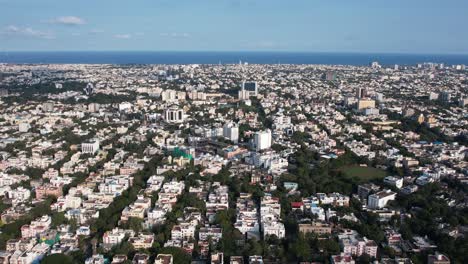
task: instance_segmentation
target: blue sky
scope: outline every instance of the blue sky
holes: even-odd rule
[[[139,51],[159,50],[186,51],[277,51],[345,52],[446,53],[468,53],[468,1],[464,0],[284,0],[75,0],[0,0],[0,51],[134,50]]]

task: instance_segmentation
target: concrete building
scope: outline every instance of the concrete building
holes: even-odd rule
[[[437,252],[433,255],[428,255],[428,258],[427,263],[430,264],[450,264],[450,259],[446,256]]]
[[[251,96],[256,97],[258,94],[258,89],[257,82],[245,82],[245,81],[242,83],[241,90],[239,90],[238,95],[239,100],[248,100]]]
[[[31,129],[31,125],[29,123],[25,122],[20,122],[22,123],[19,123],[18,127],[18,131],[24,133],[28,132]]]
[[[236,124],[232,123],[228,123],[224,125],[223,130],[223,137],[231,141],[236,144],[237,142],[238,144],[239,134],[239,128]]]
[[[300,224],[298,225],[299,229],[299,232],[304,234],[311,233],[315,233],[319,235],[324,235],[331,234],[332,229],[330,225],[328,224],[317,222],[313,222],[315,223],[305,224]]]
[[[176,106],[172,106],[164,111],[164,117],[166,122],[171,123],[182,123],[184,120],[184,110],[182,109],[180,109]]]
[[[393,186],[399,189],[403,187],[403,180],[402,178],[398,178],[393,176],[388,176],[384,178],[384,183],[388,185]]]
[[[254,136],[254,147],[256,151],[259,151],[267,149],[271,147],[272,143],[272,135],[271,130],[267,129],[268,130],[256,132]]]
[[[100,147],[99,142],[100,141],[96,139],[92,139],[92,140],[85,142],[84,141],[81,145],[81,152],[84,153],[94,154],[98,151]]]
[[[173,264],[173,256],[170,254],[158,254],[155,260],[154,264]]]
[[[396,193],[389,190],[385,190],[377,193],[373,194],[368,197],[368,208],[373,209],[380,209],[386,206],[386,204],[390,201],[395,200],[396,197]]]
[[[367,97],[367,90],[368,89],[359,87],[357,88],[356,89],[356,97],[360,99],[363,98]]]
[[[358,99],[357,109],[360,110],[368,108],[375,108],[375,101],[370,99],[360,99],[359,101]]]

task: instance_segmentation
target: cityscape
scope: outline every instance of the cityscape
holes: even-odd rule
[[[309,53],[296,44],[249,46],[236,46],[232,52],[227,44],[238,45],[221,32],[219,42],[207,37],[208,46],[194,39],[197,32],[159,33],[157,38],[172,38],[169,42],[155,41],[155,53],[137,48],[133,51],[115,51],[122,47],[114,41],[133,41],[149,43],[145,32],[112,34],[113,41],[101,39],[98,44],[89,39],[108,30],[78,35],[84,39],[72,44],[60,39],[69,30],[94,28],[96,19],[89,10],[90,17],[66,16],[43,20],[31,27],[11,25],[0,31],[0,222],[0,264],[290,264],[424,264],[468,263],[468,56],[450,39],[423,47],[413,46],[415,53],[401,53],[406,46],[403,39],[396,38],[399,44],[380,53],[362,44],[337,46],[336,53],[322,53],[322,43]],[[275,20],[275,15],[283,7],[294,24],[294,15],[308,17],[298,9],[316,4],[299,1],[291,6],[272,0],[271,6],[258,17]],[[259,3],[229,1],[226,19],[251,17],[250,13],[237,14],[241,10],[257,10]],[[160,15],[174,8],[183,13],[209,5],[202,0],[199,5],[184,3],[189,9],[167,1],[148,6],[161,8]],[[25,2],[10,3],[0,0],[13,15]],[[251,30],[267,36],[261,29],[264,21],[258,20]],[[324,34],[323,47],[336,40]],[[159,26],[173,31],[180,22]],[[306,36],[300,36],[298,42],[314,42]],[[445,17],[459,12],[440,10]],[[55,8],[70,8],[76,4],[61,4]],[[12,17],[0,18],[0,28]],[[210,32],[211,23],[197,33]],[[237,31],[225,25],[228,31],[237,36]],[[205,22],[193,21],[192,29]],[[37,11],[44,8],[28,3]],[[46,0],[44,7],[57,2]],[[441,34],[435,26],[433,35]],[[142,18],[150,19],[142,10]],[[390,33],[395,29],[386,24]]]

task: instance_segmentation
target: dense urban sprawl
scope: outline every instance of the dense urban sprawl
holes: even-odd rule
[[[382,66],[375,62],[368,67],[311,65],[109,65],[30,65],[0,64],[0,263],[28,264],[33,263],[138,263],[170,264],[175,263],[327,263],[342,264],[365,263],[401,264],[412,263],[468,263],[468,72],[464,66],[427,63],[411,66]]]

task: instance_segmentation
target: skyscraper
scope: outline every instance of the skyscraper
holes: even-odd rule
[[[362,88],[360,87],[356,89],[356,97],[359,98],[363,98],[367,97],[367,92],[366,88]]]

